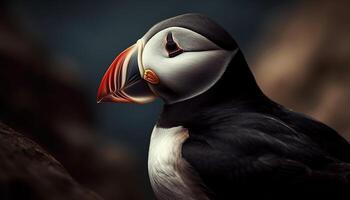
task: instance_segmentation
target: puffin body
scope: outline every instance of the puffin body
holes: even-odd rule
[[[149,30],[137,43],[120,54],[111,65],[102,80],[98,93],[98,102],[104,101],[146,103],[158,97],[164,100],[165,104],[160,117],[153,130],[150,143],[148,167],[152,187],[158,199],[162,200],[175,199],[187,199],[191,200],[252,198],[273,199],[289,199],[299,197],[333,197],[341,195],[350,189],[350,144],[331,128],[306,116],[293,112],[274,102],[264,95],[257,85],[240,49],[230,35],[218,25],[203,15],[195,14],[185,14],[160,22]]]

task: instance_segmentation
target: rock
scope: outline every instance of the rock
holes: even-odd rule
[[[103,134],[96,130],[95,114],[88,103],[90,101],[95,101],[95,97],[89,98],[84,91],[78,75],[68,69],[67,64],[50,59],[54,56],[32,35],[19,27],[19,23],[0,1],[0,114],[0,120],[17,130],[40,145],[58,160],[79,184],[91,189],[107,200],[123,199],[134,200],[141,199],[141,191],[140,182],[136,174],[136,163],[128,150],[121,145],[109,142],[107,138],[101,137]],[[9,186],[1,185],[2,191]]]
[[[57,200],[61,199],[82,200],[97,200],[102,199],[94,193],[78,184],[67,172],[58,161],[34,142],[0,122],[0,199],[14,199]]]

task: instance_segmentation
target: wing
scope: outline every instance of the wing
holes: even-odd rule
[[[207,187],[209,195],[214,199],[233,199],[239,196],[246,197],[259,197],[263,196],[267,198],[282,197],[279,195],[290,193],[289,197],[298,194],[305,194],[305,188],[314,195],[320,188],[316,191],[312,191],[310,187],[303,187],[310,185],[317,185],[328,189],[323,192],[330,191],[330,185],[346,185],[348,181],[350,169],[350,165],[343,163],[338,163],[329,155],[321,149],[309,138],[297,132],[292,128],[283,122],[270,117],[257,114],[248,114],[238,118],[232,119],[217,126],[199,128],[197,127],[190,129],[190,138],[183,144],[182,151],[183,156],[197,172],[204,183]],[[341,167],[341,173],[338,172]]]
[[[350,144],[334,130],[326,125],[320,122],[314,120],[302,114],[292,112],[282,108],[282,112],[278,114],[279,119],[280,118],[287,124],[298,132],[306,135],[316,143],[325,151],[326,151],[331,155],[336,158],[342,160],[346,162],[350,162]]]

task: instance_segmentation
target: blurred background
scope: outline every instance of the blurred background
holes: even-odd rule
[[[138,40],[154,24],[169,17],[189,12],[204,13],[222,25],[236,40],[245,54],[247,60],[259,84],[265,93],[274,100],[296,111],[305,113],[333,127],[346,138],[350,140],[350,14],[347,9],[350,5],[349,1],[287,1],[230,0],[224,1],[172,1],[168,0],[146,1],[107,0],[103,1],[66,1],[13,0],[0,2],[0,120],[30,138],[44,148],[60,162],[78,183],[94,191],[106,200],[119,199],[154,199],[148,180],[147,169],[148,146],[151,132],[163,104],[159,101],[145,105],[117,104],[96,104],[96,92],[104,72],[118,53]]]

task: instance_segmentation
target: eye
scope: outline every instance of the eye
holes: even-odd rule
[[[183,53],[183,51],[173,39],[172,33],[170,32],[167,34],[166,43],[165,47],[168,53],[168,56],[171,58],[176,56],[182,53]]]

